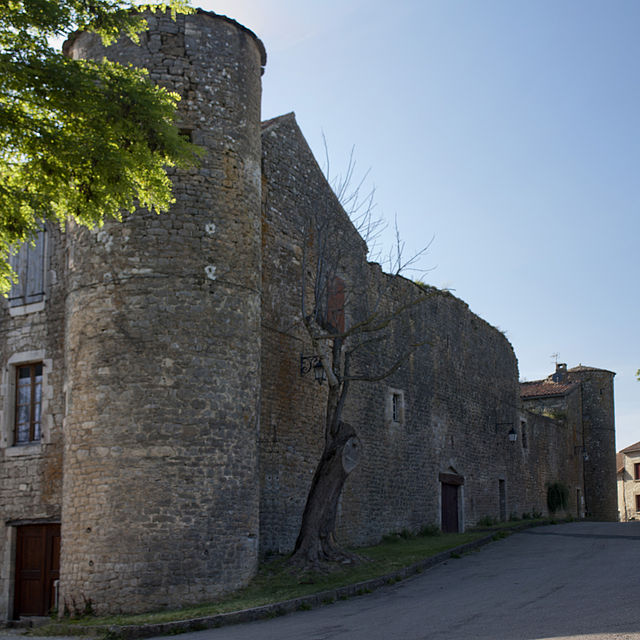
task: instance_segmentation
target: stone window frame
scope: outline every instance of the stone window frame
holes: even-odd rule
[[[47,358],[44,349],[14,353],[8,360],[2,372],[2,381],[0,385],[2,400],[0,447],[5,450],[5,456],[35,455],[42,452],[42,447],[49,442],[50,434],[50,417],[48,409],[49,402],[52,397],[52,390],[49,380],[49,375],[51,371],[51,360]],[[18,367],[41,362],[43,367],[42,378],[40,428],[40,440],[24,443],[15,443],[15,436],[16,379]]]
[[[14,405],[14,444],[21,445],[39,442],[41,438],[42,396],[43,363],[39,361],[15,365],[16,378],[15,383],[16,394]],[[26,406],[26,415],[24,421],[20,421],[20,410]],[[21,402],[21,389],[26,391],[24,401]]]
[[[25,299],[21,301],[22,295],[12,298],[16,285],[13,286],[8,295],[8,307],[10,316],[15,317],[37,312],[44,310],[47,296],[47,261],[49,253],[49,235],[45,224],[37,234],[35,247],[31,246],[30,241],[25,241],[10,259],[10,264],[19,276],[23,286],[28,285],[29,279],[28,273],[30,264],[33,269],[33,260],[42,261],[36,268],[41,272],[39,277],[41,282],[40,291],[33,295],[34,299],[30,301],[26,299],[27,295],[25,292]],[[27,273],[22,273],[18,262],[25,251],[27,252],[26,263]],[[40,242],[40,255],[33,254],[33,250],[38,248],[38,242]]]
[[[633,463],[633,476],[635,481],[640,481],[640,462],[635,462],[637,463]]]
[[[385,400],[385,423],[389,426],[402,426],[405,422],[405,395],[403,390],[389,387],[387,389]]]

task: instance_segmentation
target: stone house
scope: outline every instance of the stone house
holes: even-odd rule
[[[571,470],[575,495],[568,496],[572,513],[579,517],[584,516],[607,520],[618,520],[615,508],[615,490],[611,482],[612,462],[615,457],[615,430],[613,384],[614,372],[580,365],[567,370],[567,364],[556,364],[556,372],[544,380],[520,383],[522,406],[529,414],[528,422],[539,424],[542,418],[553,420],[558,434],[563,434],[565,439],[565,460],[558,459],[555,464],[562,465]]]
[[[320,211],[331,228],[331,244],[340,251],[340,274],[345,300],[339,322],[348,328],[372,307],[394,310],[418,294],[425,299],[393,319],[386,338],[358,356],[355,366],[370,372],[406,353],[406,363],[384,379],[352,386],[343,415],[359,432],[364,455],[345,486],[338,516],[338,536],[347,546],[374,543],[386,533],[432,525],[459,532],[487,517],[501,519],[532,512],[546,513],[546,486],[555,482],[569,487],[568,513],[615,519],[613,373],[584,367],[556,371],[556,379],[519,385],[517,359],[508,340],[452,294],[385,274],[378,265],[367,261],[367,248],[327,183],[292,114],[260,122],[260,78],[266,62],[265,48],[254,34],[229,18],[202,11],[175,20],[154,15],[138,46],[123,40],[107,50],[93,36],[78,33],[65,47],[71,57],[108,57],[148,68],[152,79],[180,93],[180,127],[206,151],[199,168],[173,173],[175,204],[163,217],[140,211],[92,231],[69,224],[65,233],[47,226],[33,246],[23,246],[15,261],[21,281],[0,308],[0,517],[0,616],[5,619],[91,605],[98,612],[134,612],[201,602],[245,585],[255,573],[260,557],[292,550],[315,464],[322,448],[326,388],[302,371],[303,358],[314,355],[301,324],[300,296],[304,273],[305,222]]]
[[[640,441],[623,449],[616,454],[617,477],[617,500],[619,517],[620,521],[627,521],[640,519]]]

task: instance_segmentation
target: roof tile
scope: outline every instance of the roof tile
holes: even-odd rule
[[[550,396],[565,395],[577,387],[579,383],[572,382],[564,383],[557,383],[547,379],[520,383],[520,394],[522,398],[529,398]]]

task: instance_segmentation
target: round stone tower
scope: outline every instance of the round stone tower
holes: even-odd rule
[[[71,226],[68,230],[68,294],[66,306],[66,403],[60,587],[60,608],[82,608],[89,599],[97,612],[133,612],[198,602],[246,584],[255,571],[257,560],[259,492],[257,473],[260,331],[261,242],[260,232],[261,172],[260,122],[261,74],[266,58],[262,43],[247,29],[225,17],[202,11],[173,19],[158,13],[149,17],[149,30],[137,45],[125,39],[106,49],[95,36],[80,33],[66,47],[73,58],[107,58],[147,68],[153,80],[180,94],[179,125],[206,151],[197,169],[173,173],[175,205],[163,216],[141,210],[93,231]]]
[[[584,483],[586,515],[596,520],[613,521],[618,520],[617,499],[615,433],[613,372],[581,365],[568,370],[569,381],[581,383],[583,436],[584,440]]]

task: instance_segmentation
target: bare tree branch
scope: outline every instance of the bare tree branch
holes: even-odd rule
[[[426,301],[430,294],[425,288],[414,289],[401,276],[402,272],[412,269],[431,246],[433,239],[415,255],[405,258],[405,246],[395,220],[395,241],[386,260],[389,272],[384,273],[378,265],[367,262],[366,256],[386,225],[382,219],[374,214],[374,188],[365,193],[366,172],[358,183],[354,183],[355,167],[353,148],[344,175],[332,179],[326,140],[323,133],[327,178],[342,208],[338,210],[332,197],[318,203],[312,215],[306,219],[302,230],[301,301],[302,322],[313,349],[323,367],[328,383],[324,421],[324,448],[313,478],[291,562],[315,567],[326,560],[344,560],[345,554],[336,546],[334,532],[339,500],[345,480],[355,465],[353,455],[361,447],[356,428],[341,421],[353,382],[378,382],[396,373],[415,349],[427,343],[418,341],[408,345],[389,366],[383,366],[384,345],[374,352],[366,351],[383,344],[392,336],[392,323],[405,319],[412,309]],[[398,291],[405,291],[404,298],[397,299]]]

